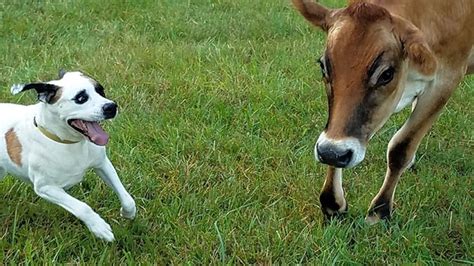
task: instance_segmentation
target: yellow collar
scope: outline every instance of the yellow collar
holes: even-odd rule
[[[35,126],[43,135],[52,140],[59,143],[66,144],[74,144],[79,142],[81,141],[76,141],[62,140],[61,138],[54,134],[50,132],[46,129],[44,127],[40,126],[36,123],[36,118],[34,118],[34,122],[33,120]]]

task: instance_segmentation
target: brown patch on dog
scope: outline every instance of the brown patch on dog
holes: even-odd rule
[[[12,161],[16,164],[21,167],[22,166],[21,157],[22,150],[22,146],[13,128],[12,127],[5,135],[7,150],[9,156]]]
[[[62,94],[62,88],[58,89],[55,93],[55,94],[51,99],[49,102],[49,104],[53,104],[55,103],[61,98]]]

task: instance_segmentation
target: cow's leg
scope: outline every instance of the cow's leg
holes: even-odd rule
[[[467,66],[466,75],[470,74],[474,74],[474,49],[472,49],[471,53],[468,60]]]
[[[450,78],[445,78],[443,83],[431,86],[417,101],[417,103],[410,117],[402,127],[393,137],[388,145],[387,156],[387,169],[383,185],[371,203],[366,220],[368,224],[373,224],[382,219],[390,218],[393,208],[393,200],[396,186],[401,175],[414,161],[415,153],[422,139],[429,130],[445,105],[451,94],[459,82],[462,76],[462,74],[454,75]]]
[[[320,195],[321,209],[324,214],[328,218],[342,213],[347,211],[347,205],[346,201],[344,197],[344,192],[342,186],[342,169],[329,166],[328,169],[326,178]]]

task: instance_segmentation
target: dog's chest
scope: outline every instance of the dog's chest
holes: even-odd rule
[[[35,156],[32,158],[32,162],[35,166],[36,170],[44,181],[66,188],[81,182],[87,170],[96,165],[101,161],[100,155],[96,149],[91,148],[91,144],[85,143],[84,144],[64,145],[59,149],[44,150],[35,152]]]

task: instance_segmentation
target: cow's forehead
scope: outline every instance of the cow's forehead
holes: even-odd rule
[[[359,24],[354,20],[350,18],[345,18],[335,23],[328,33],[328,38],[326,51],[326,55],[330,57],[331,62],[335,71],[345,69],[354,72],[365,70],[371,64],[375,58],[383,52],[391,53],[395,53],[400,50],[399,43],[393,33],[392,25],[387,21],[378,21],[370,23]]]

